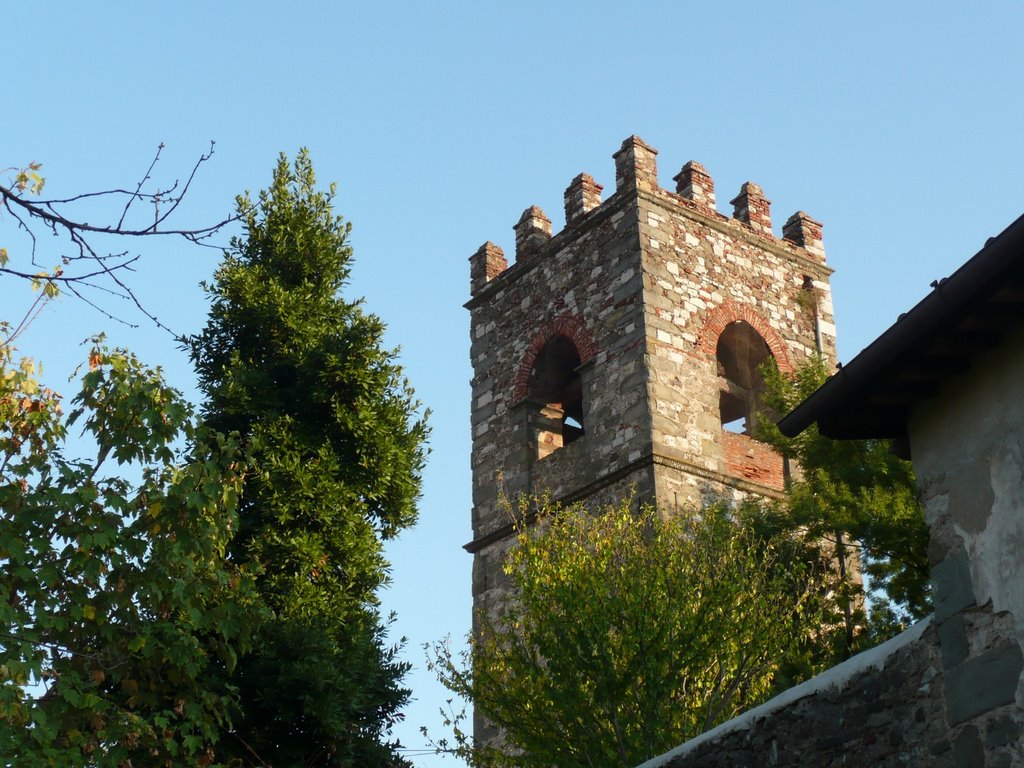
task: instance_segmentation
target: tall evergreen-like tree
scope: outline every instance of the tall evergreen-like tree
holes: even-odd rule
[[[239,533],[230,547],[230,558],[257,569],[257,589],[271,616],[258,631],[253,651],[240,658],[233,681],[238,685],[242,710],[231,736],[221,741],[221,758],[254,765],[385,766],[404,764],[388,734],[409,694],[401,682],[407,666],[386,643],[387,622],[379,615],[377,592],[386,582],[388,565],[382,555],[382,541],[415,523],[427,429],[393,352],[384,348],[382,320],[339,295],[351,272],[350,226],[331,209],[334,190],[317,191],[311,159],[303,149],[292,166],[282,154],[269,187],[254,201],[246,195],[237,200],[245,234],[233,242],[207,291],[212,301],[207,327],[189,343],[205,397],[204,418],[213,429],[238,433],[250,451],[250,467],[239,503]]]

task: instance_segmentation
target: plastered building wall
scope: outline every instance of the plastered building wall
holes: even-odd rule
[[[788,218],[779,237],[772,231],[770,203],[759,186],[748,181],[731,202],[731,215],[718,213],[713,179],[699,163],[687,162],[676,176],[674,192],[658,182],[657,151],[631,136],[614,155],[615,191],[602,199],[603,187],[587,174],[578,175],[564,192],[566,228],[553,234],[549,217],[537,207],[526,208],[515,227],[515,259],[511,266],[500,247],[488,241],[470,258],[472,390],[473,539],[466,548],[474,554],[473,594],[476,610],[486,610],[504,600],[506,586],[499,566],[514,532],[501,497],[548,494],[557,501],[600,504],[632,495],[667,509],[750,493],[777,495],[783,487],[786,470],[780,457],[747,435],[723,429],[720,407],[724,381],[716,352],[720,336],[736,322],[753,328],[783,369],[790,369],[817,352],[834,359],[835,329],[820,224],[801,211]],[[553,339],[567,338],[577,353],[583,434],[571,442],[558,436],[559,412],[531,396],[532,376]]]
[[[998,346],[976,359],[968,372],[949,381],[937,397],[916,410],[910,422],[911,446],[930,532],[929,558],[932,564],[935,617],[945,671],[950,737],[977,760],[969,765],[1024,765],[1024,552],[1024,367],[1024,326],[1019,327]],[[994,729],[1005,730],[1012,723],[1013,749],[993,751],[989,734]]]

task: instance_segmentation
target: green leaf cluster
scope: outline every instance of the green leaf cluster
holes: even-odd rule
[[[393,353],[383,346],[384,323],[339,294],[351,272],[350,226],[332,211],[333,190],[318,191],[309,155],[302,150],[292,164],[282,155],[266,192],[237,199],[245,234],[233,242],[207,291],[212,303],[207,326],[189,344],[205,399],[203,419],[212,430],[238,432],[248,450],[250,469],[239,501],[240,530],[228,549],[232,560],[258,572],[257,591],[268,612],[252,649],[240,659],[234,680],[241,690],[241,709],[231,738],[221,745],[224,758],[260,765],[390,765],[402,762],[387,735],[409,693],[400,684],[407,667],[386,644],[387,623],[379,616],[377,592],[388,580],[381,542],[414,523],[427,433],[423,417]]]
[[[594,514],[579,506],[561,510],[541,501],[537,524],[522,527],[503,567],[510,581],[507,603],[492,613],[478,613],[470,653],[460,658],[443,643],[435,645],[429,661],[446,687],[473,704],[476,715],[500,729],[501,742],[473,745],[457,714],[447,716],[455,731],[454,743],[440,743],[478,766],[557,766],[635,765],[701,733],[762,701],[770,693],[778,661],[816,626],[813,576],[801,563],[780,557],[779,543],[762,538],[742,519],[719,505],[670,517],[627,501]],[[521,520],[530,505],[520,505]]]
[[[220,731],[227,727],[235,693],[223,680],[245,647],[254,606],[252,574],[223,557],[236,528],[242,458],[237,440],[197,427],[191,407],[153,371],[127,352],[107,349],[97,342],[68,419],[63,418],[60,396],[38,383],[32,362],[15,358],[8,346],[0,349],[0,711],[0,763],[23,766],[170,765],[210,765]],[[67,428],[79,424],[97,450],[93,458],[70,459],[65,454]]]
[[[928,534],[911,464],[892,453],[888,440],[832,440],[820,434],[815,424],[794,438],[785,438],[775,424],[775,418],[790,411],[826,381],[828,374],[823,361],[815,358],[790,377],[782,374],[770,363],[761,370],[765,381],[764,403],[769,416],[759,420],[758,438],[772,445],[800,468],[783,503],[766,510],[765,520],[773,529],[798,534],[808,545],[833,562],[846,560],[844,550],[857,551],[871,589],[867,597],[871,630],[846,650],[847,654],[865,644],[876,644],[931,612],[930,577],[927,554]],[[859,582],[852,571],[844,586],[855,605],[864,601]]]

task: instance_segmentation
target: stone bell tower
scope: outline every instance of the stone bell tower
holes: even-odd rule
[[[615,192],[602,202],[602,186],[583,173],[564,190],[566,228],[553,236],[550,219],[538,207],[527,208],[515,226],[515,261],[510,267],[500,247],[486,242],[470,259],[471,286],[472,400],[473,540],[465,546],[474,556],[473,591],[475,608],[485,610],[503,600],[501,561],[514,535],[511,522],[499,504],[500,495],[549,493],[554,500],[600,504],[633,493],[666,509],[714,498],[736,498],[745,494],[779,495],[786,473],[782,458],[750,436],[762,384],[756,368],[769,354],[786,371],[817,353],[835,357],[835,331],[820,223],[801,211],[790,216],[779,239],[771,232],[770,203],[759,186],[747,181],[733,200],[731,217],[717,212],[713,180],[701,164],[689,161],[675,177],[675,193],[658,186],[655,150],[634,135],[615,154]]]

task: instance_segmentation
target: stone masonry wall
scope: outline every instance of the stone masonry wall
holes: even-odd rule
[[[780,368],[790,370],[820,351],[828,361],[835,358],[835,329],[820,225],[804,213],[794,214],[784,225],[782,240],[771,234],[770,205],[759,186],[747,182],[735,200],[733,217],[725,217],[713,208],[713,183],[701,166],[689,162],[677,176],[676,195],[653,184],[639,184],[638,207],[640,238],[644,268],[644,309],[647,343],[648,390],[652,413],[653,452],[683,466],[678,470],[662,469],[663,483],[690,487],[689,501],[698,502],[707,499],[707,478],[730,478],[724,484],[749,491],[735,479],[781,491],[784,482],[782,461],[769,459],[766,447],[723,430],[719,416],[719,381],[716,356],[718,336],[731,322],[746,321],[765,339]],[[634,154],[638,175],[655,176],[655,151],[635,139],[622,150]],[[694,174],[701,173],[703,194],[691,196]]]
[[[880,647],[864,653],[689,742],[645,764],[640,768],[763,768],[767,766],[831,768],[845,766],[953,768],[957,766],[986,766],[985,762],[969,762],[972,744],[951,737],[943,682],[943,661],[936,630],[930,618]],[[1008,718],[995,718],[975,736],[992,746],[992,766],[1019,765],[1009,761],[1015,732]]]
[[[636,221],[627,215],[627,197],[606,202],[573,228],[550,240],[542,257],[519,253],[518,261],[476,293],[470,302],[473,370],[472,395],[474,537],[485,536],[508,523],[495,506],[501,489],[510,496],[547,490],[559,498],[574,488],[582,477],[594,479],[622,469],[641,456],[650,437],[644,397],[642,359],[631,351],[644,344],[641,305],[642,279],[630,244],[637,242]],[[528,447],[529,403],[523,400],[518,380],[524,370],[529,374],[528,351],[554,333],[555,322],[566,317],[584,327],[595,352],[582,371],[586,437],[538,461]]]

